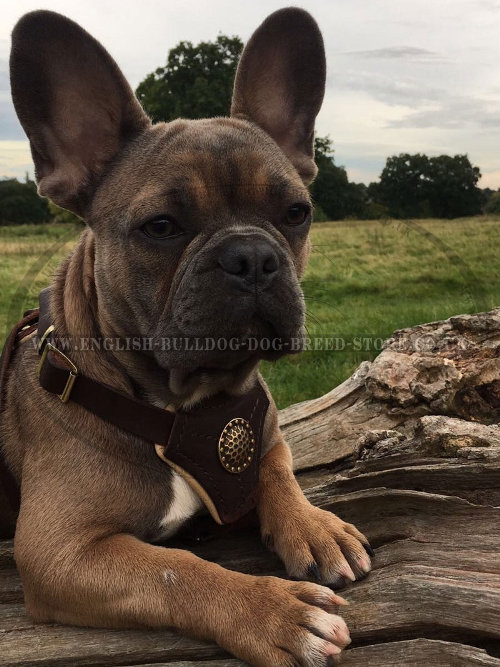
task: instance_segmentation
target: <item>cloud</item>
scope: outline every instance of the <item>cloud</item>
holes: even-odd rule
[[[10,98],[7,94],[0,92],[0,141],[5,140],[19,140],[26,139],[26,136],[18,120]]]
[[[437,61],[446,62],[447,59],[437,52],[422,48],[410,46],[396,46],[392,47],[387,47],[369,50],[360,50],[347,52],[346,55],[352,55],[363,58],[371,59],[375,58],[382,59],[402,59],[423,62],[435,62]]]
[[[390,105],[400,105],[412,107],[418,107],[439,101],[447,94],[442,88],[435,87],[423,84],[422,81],[406,76],[395,77],[371,71],[363,71],[349,69],[333,74],[332,88],[340,88],[364,93],[378,100]]]
[[[494,12],[500,12],[500,0],[482,0],[478,3],[483,10]]]
[[[20,140],[25,139],[25,135],[19,122],[16,115],[11,98],[8,64],[6,59],[0,58],[0,140]]]
[[[479,182],[479,186],[483,188],[487,188],[488,187],[494,190],[499,189],[500,179],[500,170],[495,171],[485,171],[482,176]]]
[[[457,129],[476,128],[484,131],[493,130],[500,130],[500,100],[496,103],[479,98],[469,97],[450,97],[446,96],[440,104],[434,107],[411,112],[398,119],[392,119],[385,126],[391,128],[430,128],[435,127],[443,129]]]
[[[14,177],[23,178],[26,172],[33,174],[33,164],[29,147],[28,141],[0,141],[0,178],[16,176]]]

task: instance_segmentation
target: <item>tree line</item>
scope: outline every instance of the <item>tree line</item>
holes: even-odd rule
[[[315,139],[316,160],[319,168],[318,177],[311,187],[312,194],[322,219],[336,220],[351,217],[362,219],[374,219],[388,217],[404,219],[413,218],[452,218],[477,215],[482,213],[500,214],[500,190],[496,192],[488,188],[482,189],[476,186],[481,175],[479,168],[471,164],[467,155],[429,157],[424,154],[402,154],[388,158],[378,181],[366,185],[349,182],[345,169],[335,165],[331,140],[327,137]]]
[[[25,224],[29,223],[36,224],[52,221],[59,222],[73,222],[79,220],[75,215],[57,206],[48,200],[38,195],[36,183],[26,174],[24,181],[20,181],[15,178],[6,178],[0,179],[0,225]]]
[[[480,189],[477,184],[481,176],[480,169],[471,164],[467,155],[429,157],[423,154],[402,154],[388,157],[378,182],[368,184],[350,182],[345,168],[335,164],[332,140],[328,136],[315,138],[315,156],[319,174],[311,186],[316,221],[350,218],[373,219],[388,217],[403,218],[451,218],[485,213],[500,214],[500,190]],[[230,37],[220,34],[214,42],[200,42],[197,46],[185,40],[169,51],[165,65],[146,76],[135,92],[145,109],[155,122],[168,121],[181,117],[194,119],[228,115],[237,63],[244,45],[239,37]],[[26,176],[25,183],[14,178],[0,179],[0,224],[36,223],[51,220],[66,222],[75,220],[75,216],[38,197],[35,183]]]

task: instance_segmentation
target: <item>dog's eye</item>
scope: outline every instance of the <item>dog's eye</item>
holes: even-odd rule
[[[160,239],[171,238],[182,234],[182,231],[176,223],[174,219],[165,216],[153,219],[145,223],[140,229],[148,236],[155,239]]]
[[[289,207],[286,214],[286,220],[287,224],[293,226],[297,226],[302,224],[307,221],[310,215],[310,208],[307,204],[298,203]]]

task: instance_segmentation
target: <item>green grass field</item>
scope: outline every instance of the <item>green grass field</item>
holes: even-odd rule
[[[347,221],[315,224],[312,233],[313,248],[309,268],[303,283],[308,313],[307,324],[308,336],[329,340],[333,350],[310,350],[281,360],[275,364],[264,363],[263,371],[279,407],[321,395],[346,379],[363,360],[375,358],[383,339],[397,329],[458,314],[487,310],[500,305],[500,218],[477,217],[454,220],[396,221]],[[4,338],[8,328],[20,317],[23,309],[35,305],[39,290],[47,284],[56,266],[71,248],[79,232],[79,227],[58,224],[0,227],[0,330]]]

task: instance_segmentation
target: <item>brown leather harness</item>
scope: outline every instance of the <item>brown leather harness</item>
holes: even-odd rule
[[[41,357],[38,372],[40,384],[45,390],[58,396],[62,402],[75,402],[102,419],[151,443],[159,457],[184,478],[202,499],[215,521],[220,524],[232,523],[246,514],[255,506],[264,422],[269,403],[266,393],[258,380],[251,390],[241,396],[232,396],[222,393],[203,401],[192,409],[171,412],[140,400],[82,374],[69,358],[57,347],[50,312],[50,287],[40,293],[39,308],[26,312],[22,320],[14,327],[7,340],[0,361],[0,412],[3,407],[6,382],[10,360],[17,345],[21,340],[37,331],[39,353]],[[19,488],[7,465],[0,455],[0,482],[17,514],[19,507]]]

